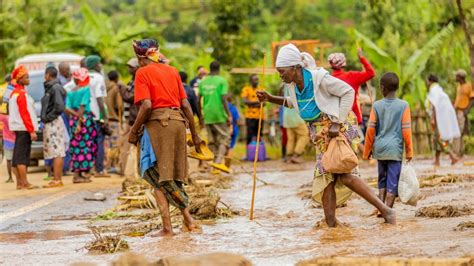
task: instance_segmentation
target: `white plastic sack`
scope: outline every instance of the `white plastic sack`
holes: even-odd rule
[[[409,162],[402,165],[401,173],[398,188],[398,192],[400,200],[405,204],[416,206],[418,199],[419,193],[419,183],[414,169]]]

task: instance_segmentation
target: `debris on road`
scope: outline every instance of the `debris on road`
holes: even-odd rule
[[[462,222],[456,226],[455,231],[465,231],[471,229],[471,230],[474,229],[474,221],[468,221],[466,222]]]
[[[128,250],[129,248],[128,242],[124,240],[118,235],[113,236],[111,235],[107,235],[103,236],[99,228],[95,227],[90,227],[95,239],[86,245],[85,248],[90,252],[96,254],[108,254]]]
[[[102,193],[99,192],[95,193],[93,197],[85,197],[84,200],[89,201],[105,201],[107,199],[105,195]]]
[[[472,209],[470,207],[466,206],[439,205],[435,205],[431,206],[423,207],[419,209],[418,209],[415,215],[417,217],[443,218],[456,217],[468,215],[472,213]]]

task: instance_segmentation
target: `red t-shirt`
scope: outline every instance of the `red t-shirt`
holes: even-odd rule
[[[360,107],[358,100],[359,91],[359,87],[364,83],[371,79],[375,76],[375,72],[370,64],[364,57],[360,57],[360,62],[363,64],[365,71],[350,71],[346,72],[342,69],[334,70],[331,75],[345,82],[351,86],[355,91],[354,100],[352,109],[356,116],[359,124],[363,123],[362,122],[362,115]]]
[[[134,102],[137,104],[146,99],[151,100],[152,105],[152,109],[171,107],[181,107],[181,101],[187,97],[178,72],[175,68],[161,63],[152,63],[144,67],[141,67],[137,70],[135,78],[135,89]]]

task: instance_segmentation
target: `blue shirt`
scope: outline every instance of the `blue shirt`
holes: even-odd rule
[[[405,109],[409,107],[407,102],[399,99],[389,99],[385,98],[375,102],[373,106],[376,118],[376,134],[373,149],[373,158],[380,160],[387,160],[402,161],[404,146],[404,142],[402,132],[402,117]]]
[[[66,99],[66,108],[77,110],[83,105],[86,112],[90,112],[90,90],[89,86],[85,86],[87,87],[82,87],[76,90],[71,90],[73,91],[68,92]]]
[[[302,72],[304,80],[304,87],[302,91],[296,86],[295,91],[299,110],[301,118],[306,121],[313,121],[320,116],[321,112],[316,103],[314,93],[313,79],[310,71],[303,68]]]

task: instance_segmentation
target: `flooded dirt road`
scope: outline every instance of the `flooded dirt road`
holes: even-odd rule
[[[323,217],[322,209],[313,207],[307,197],[307,191],[302,186],[312,181],[312,167],[310,163],[303,165],[304,170],[287,171],[269,162],[262,165],[259,177],[270,184],[258,183],[255,210],[255,221],[248,220],[251,191],[251,176],[244,174],[235,175],[230,189],[219,189],[222,200],[244,214],[233,218],[219,220],[213,225],[203,225],[203,234],[181,233],[171,239],[161,239],[149,237],[126,237],[132,251],[142,254],[152,262],[171,255],[196,254],[223,251],[242,254],[257,265],[293,265],[298,261],[319,257],[337,256],[460,257],[474,255],[474,228],[457,228],[460,223],[474,221],[474,211],[466,212],[457,217],[441,218],[415,217],[417,209],[438,205],[472,209],[474,186],[474,166],[445,166],[434,170],[427,161],[419,160],[415,162],[419,176],[442,175],[463,176],[451,182],[426,182],[421,191],[422,198],[417,207],[403,205],[397,202],[395,207],[398,217],[398,226],[385,225],[381,219],[369,216],[374,209],[359,197],[354,195],[346,206],[337,210],[338,219],[348,226],[330,229],[323,225],[315,226]],[[121,254],[107,255],[89,255],[82,247],[93,237],[87,228],[89,215],[102,212],[116,204],[115,198],[120,188],[116,185],[106,190],[90,188],[86,191],[77,190],[56,199],[43,206],[12,216],[12,212],[19,208],[25,208],[53,195],[37,195],[32,197],[5,199],[0,202],[2,216],[7,216],[0,224],[0,264],[11,265],[30,265],[35,264],[62,265],[80,261],[104,264],[117,258]],[[108,199],[104,202],[87,202],[82,199],[97,190],[104,192]],[[363,165],[361,173],[365,179],[376,177],[376,166]],[[61,219],[74,214],[75,220]]]

